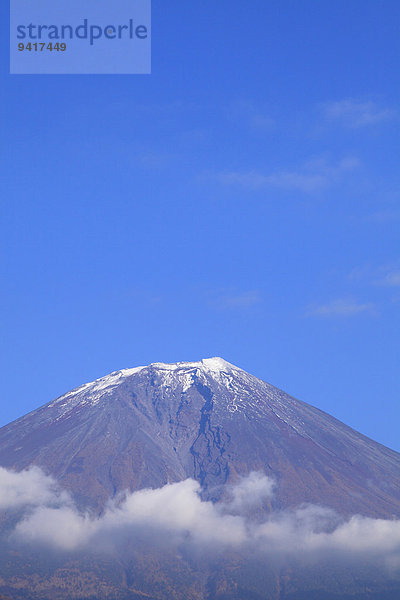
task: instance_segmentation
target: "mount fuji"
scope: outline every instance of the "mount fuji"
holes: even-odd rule
[[[326,413],[295,398],[220,358],[209,358],[197,362],[159,363],[118,371],[77,388],[0,429],[0,468],[8,476],[38,473],[66,493],[77,514],[85,516],[80,528],[116,514],[123,499],[158,490],[176,490],[190,481],[202,510],[217,511],[220,518],[242,519],[246,531],[255,531],[255,523],[277,522],[300,507],[320,507],[336,515],[337,522],[346,522],[356,515],[366,523],[396,523],[400,516],[400,455],[357,432]],[[380,568],[373,577],[365,575],[365,564],[359,567],[364,575],[355,578],[334,574],[327,575],[327,567],[318,567],[316,579],[306,574],[308,567],[283,566],[248,549],[249,536],[245,546],[230,548],[204,567],[205,558],[192,558],[199,551],[178,546],[161,551],[146,537],[145,543],[135,529],[137,539],[141,538],[140,552],[125,540],[124,555],[90,558],[84,569],[79,547],[70,555],[57,555],[51,577],[55,577],[51,589],[45,586],[44,562],[18,541],[17,548],[4,546],[0,574],[0,591],[10,598],[122,598],[163,600],[169,598],[199,600],[297,598],[395,598],[400,586],[394,591]],[[250,497],[253,491],[242,483],[250,481],[267,481],[269,487],[256,506],[247,501],[246,518],[231,503],[238,487]],[[20,517],[25,528],[37,514],[37,507],[22,516],[3,516],[0,522],[8,535]],[[330,589],[332,578],[341,582],[337,591]],[[80,581],[73,587],[66,585],[65,579]],[[202,566],[200,575],[193,561],[198,559]],[[48,556],[41,540],[39,553]],[[329,524],[326,536],[337,526]],[[16,577],[16,564],[23,576]],[[374,584],[381,594],[374,596]]]

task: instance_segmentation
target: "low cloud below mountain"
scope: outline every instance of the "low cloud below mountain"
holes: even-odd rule
[[[400,568],[400,520],[374,519],[357,515],[345,520],[331,509],[315,505],[303,505],[291,510],[272,511],[267,519],[259,520],[256,509],[273,497],[275,482],[261,473],[253,472],[225,490],[226,500],[218,503],[202,500],[200,484],[191,478],[155,489],[147,489],[120,495],[110,502],[101,516],[93,517],[78,510],[69,494],[59,488],[53,478],[46,476],[37,466],[19,473],[0,468],[0,507],[4,510],[19,509],[22,513],[11,535],[11,540],[67,551],[114,548],[121,539],[145,534],[154,539],[162,538],[162,544],[182,545],[204,551],[237,550],[244,549],[266,555],[315,560],[331,555],[358,561],[377,561],[391,569]],[[255,513],[252,518],[249,509]]]

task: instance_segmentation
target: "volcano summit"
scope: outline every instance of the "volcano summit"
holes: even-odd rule
[[[63,509],[82,539],[110,530],[118,517],[125,523],[140,514],[171,532],[176,521],[175,508],[183,514],[193,499],[189,515],[178,526],[187,532],[174,549],[155,549],[154,542],[139,551],[129,546],[143,534],[135,530],[122,557],[100,568],[98,558],[83,571],[76,556],[59,558],[52,575],[57,578],[50,592],[44,583],[32,591],[32,575],[16,583],[12,570],[1,573],[0,592],[12,592],[12,598],[102,598],[205,599],[356,598],[365,585],[348,578],[336,595],[329,596],[326,570],[319,571],[317,581],[305,583],[304,568],[299,582],[294,566],[289,576],[285,567],[249,550],[249,544],[264,538],[268,529],[269,546],[281,543],[271,536],[271,522],[287,524],[300,506],[303,523],[310,506],[335,513],[337,521],[323,534],[329,536],[338,522],[349,522],[353,528],[362,527],[397,527],[400,514],[400,455],[360,434],[329,415],[297,399],[218,357],[195,362],[159,363],[118,371],[79,387],[10,424],[0,429],[0,465],[7,477],[38,476],[31,466],[40,467],[47,489],[56,484],[70,499]],[[232,548],[210,566],[194,567],[193,558],[185,545],[188,538],[208,529],[211,533],[221,527],[237,534]],[[16,529],[34,537],[41,513],[29,511]],[[246,516],[238,510],[237,498],[259,493],[259,504],[247,501]],[[314,548],[321,547],[321,525],[306,533]],[[72,570],[80,581],[74,588],[59,581],[54,573],[64,572],[71,582]],[[400,553],[400,533],[392,542],[393,562]],[[341,546],[345,530],[334,530],[335,549]],[[53,502],[46,517],[47,526],[60,507]],[[390,587],[378,593],[390,595],[367,598],[392,598]],[[171,500],[172,510],[165,518],[160,515]],[[381,582],[388,579],[379,572],[372,583]],[[44,579],[43,566],[38,565],[36,576]],[[6,550],[7,564],[14,564]],[[204,524],[193,530],[193,522]],[[98,583],[88,585],[87,578]]]

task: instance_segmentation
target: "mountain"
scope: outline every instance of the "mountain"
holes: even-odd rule
[[[111,498],[117,503],[122,494],[150,488],[157,490],[167,485],[192,479],[200,484],[203,507],[225,507],[234,486],[255,473],[274,483],[274,491],[249,513],[253,523],[260,523],[269,518],[275,522],[299,507],[316,506],[334,510],[338,519],[346,520],[355,515],[363,515],[368,526],[400,518],[400,455],[364,436],[327,414],[295,398],[220,358],[209,358],[198,362],[160,363],[118,371],[79,387],[0,429],[0,467],[18,472],[35,465],[69,491],[78,510],[94,519],[108,518]],[[397,576],[388,578],[383,570],[364,563],[355,567],[351,575],[341,566],[339,570],[327,560],[316,569],[313,562],[299,568],[248,549],[229,548],[212,559],[186,547],[183,541],[172,549],[136,534],[135,541],[126,538],[123,552],[112,555],[48,554],[46,548],[4,547],[0,559],[0,593],[13,598],[45,599],[84,598],[207,600],[245,600],[355,598],[394,599],[400,597],[400,585]],[[9,532],[16,518],[14,513],[1,524]]]
[[[155,363],[148,366],[118,371],[74,390],[0,429],[0,465],[19,470],[34,464],[56,477],[82,504],[102,509],[109,498],[122,491],[159,486],[191,477],[198,480],[211,498],[218,499],[220,486],[250,471],[261,471],[277,480],[276,507],[285,508],[307,502],[329,506],[346,515],[357,513],[378,517],[400,516],[400,455],[360,434],[320,410],[293,398],[282,391],[219,358],[172,364]]]

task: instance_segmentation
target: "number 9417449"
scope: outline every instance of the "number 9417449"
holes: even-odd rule
[[[66,43],[53,43],[51,42],[47,43],[43,42],[39,42],[32,43],[30,42],[25,44],[20,42],[18,45],[18,50],[22,52],[23,51],[40,51],[38,52],[45,51],[59,51],[63,52],[66,51]]]

